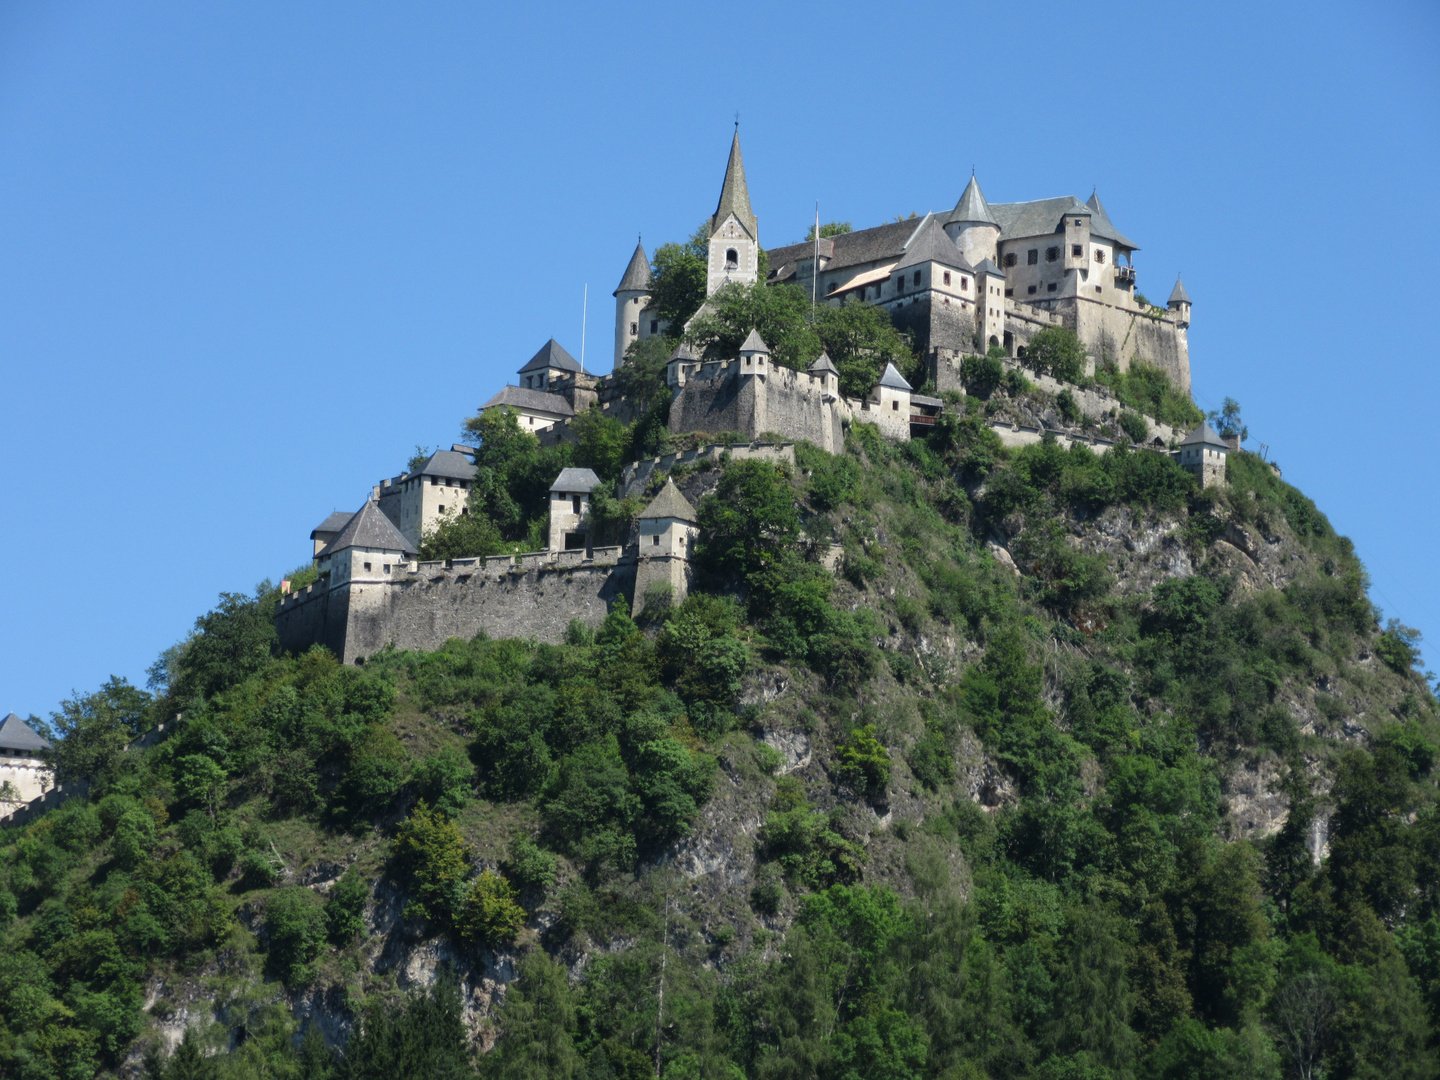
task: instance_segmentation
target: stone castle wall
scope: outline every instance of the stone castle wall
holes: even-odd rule
[[[755,377],[740,378],[724,373],[709,379],[692,379],[676,393],[670,408],[669,429],[674,432],[738,432],[752,437],[759,432],[755,428]]]
[[[281,648],[297,653],[316,643],[323,644],[345,663],[358,663],[391,644],[402,649],[434,650],[451,637],[469,639],[481,632],[496,638],[519,637],[558,644],[573,618],[597,628],[618,596],[631,600],[635,575],[634,560],[622,558],[619,547],[594,549],[590,559],[583,550],[413,564],[393,581],[340,586],[332,590],[318,586],[282,600],[274,617]]]

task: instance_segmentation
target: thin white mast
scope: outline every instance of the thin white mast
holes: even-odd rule
[[[585,355],[586,322],[588,313],[588,282],[584,287],[584,291],[582,299],[582,346],[580,364],[583,375],[585,371],[584,361]]]

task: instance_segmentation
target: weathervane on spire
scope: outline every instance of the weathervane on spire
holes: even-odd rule
[[[736,131],[738,132],[739,114],[738,109],[734,115],[734,123]]]

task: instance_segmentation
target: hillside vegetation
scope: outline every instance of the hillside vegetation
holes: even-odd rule
[[[390,650],[348,669],[323,650],[278,656],[270,621],[275,590],[227,596],[155,667],[150,692],[115,679],[54,717],[57,770],[90,792],[0,836],[0,1073],[19,1078],[466,1077],[1041,1078],[1434,1077],[1440,1030],[1440,829],[1433,772],[1440,721],[1411,630],[1378,627],[1361,562],[1313,503],[1251,454],[1231,454],[1228,489],[1203,491],[1163,454],[1043,444],[1006,452],[975,408],[948,412],[927,439],[893,446],[858,424],[841,456],[799,445],[793,470],[747,459],[676,476],[702,519],[696,589],[679,605],[657,594],[639,623],[619,604],[596,631],[572,624],[563,645],[478,638],[425,654]],[[493,463],[476,490],[498,532],[525,537],[539,449],[527,444]],[[125,750],[133,736],[180,715],[173,734],[149,750]],[[636,508],[606,508],[620,530]]]

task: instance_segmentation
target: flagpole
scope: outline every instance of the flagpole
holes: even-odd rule
[[[580,362],[581,371],[584,375],[585,367],[584,363],[585,353],[586,322],[588,313],[588,281],[584,287],[584,291],[582,301],[582,346]]]
[[[818,305],[818,279],[819,275],[818,254],[818,245],[820,229],[818,206],[818,198],[816,203],[812,265],[812,321],[814,317],[815,309]]]

